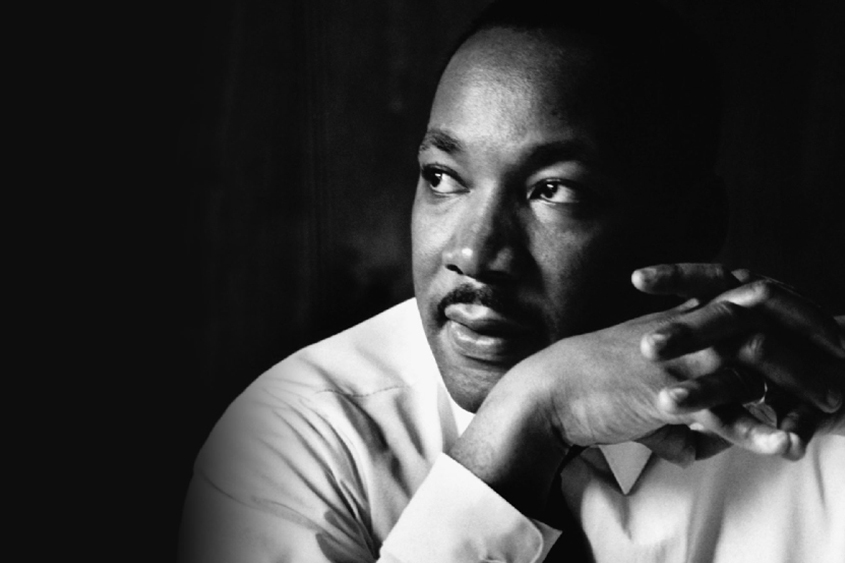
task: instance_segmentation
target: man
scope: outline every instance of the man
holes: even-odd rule
[[[296,354],[260,377],[227,411],[200,454],[186,505],[183,539],[185,561],[537,561],[574,555],[585,539],[589,556],[600,561],[840,561],[845,555],[845,441],[842,437],[845,343],[836,321],[788,287],[752,274],[698,263],[713,254],[722,234],[719,183],[712,175],[717,118],[709,56],[669,14],[648,4],[605,2],[549,8],[523,0],[496,2],[467,34],[441,76],[419,153],[420,171],[412,223],[415,299]]]

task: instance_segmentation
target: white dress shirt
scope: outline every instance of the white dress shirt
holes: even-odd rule
[[[414,300],[399,305],[347,331],[298,352],[261,376],[233,403],[215,427],[197,459],[183,517],[182,562],[393,562],[542,561],[560,532],[527,518],[445,453],[472,419],[449,398],[425,339]],[[813,440],[804,459],[794,462],[754,455],[735,448],[684,469],[661,460],[637,443],[587,449],[562,472],[562,490],[567,503],[580,521],[597,562],[789,562],[842,563],[845,559],[845,437],[827,436]]]

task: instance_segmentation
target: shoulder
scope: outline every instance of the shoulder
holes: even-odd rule
[[[415,300],[411,299],[397,305],[345,331],[302,349],[276,365],[262,375],[250,386],[253,391],[283,390],[300,396],[331,393],[352,397],[363,397],[412,386],[422,378],[430,378],[436,366],[425,338]]]
[[[304,514],[337,492],[333,513],[343,513],[342,506],[351,506],[361,513],[372,511],[373,524],[391,522],[403,505],[408,490],[414,490],[426,473],[431,460],[442,450],[444,440],[441,416],[445,390],[424,335],[415,302],[410,299],[346,331],[298,351],[260,376],[232,403],[215,426],[196,459],[195,474],[218,490],[248,505],[264,498],[273,504],[298,502],[297,514]]]
[[[301,350],[274,366],[255,380],[229,407],[217,424],[205,446],[205,453],[216,449],[215,457],[231,455],[252,445],[255,451],[283,442],[289,451],[296,442],[308,449],[321,442],[337,457],[366,457],[385,447],[383,443],[385,433],[395,435],[399,427],[420,426],[429,421],[425,413],[436,412],[439,389],[442,385],[434,359],[427,344],[414,300],[408,300],[343,332]]]

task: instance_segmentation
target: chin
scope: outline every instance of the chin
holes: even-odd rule
[[[435,357],[445,385],[452,399],[464,410],[474,413],[478,410],[490,391],[515,364],[501,365],[484,364],[463,358],[456,362],[446,358],[441,354],[435,353]]]

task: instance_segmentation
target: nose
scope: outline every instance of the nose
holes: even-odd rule
[[[520,225],[518,203],[511,200],[503,190],[483,190],[477,189],[463,204],[452,236],[443,253],[443,266],[452,271],[485,282],[506,281],[518,277],[524,259],[524,234]]]

